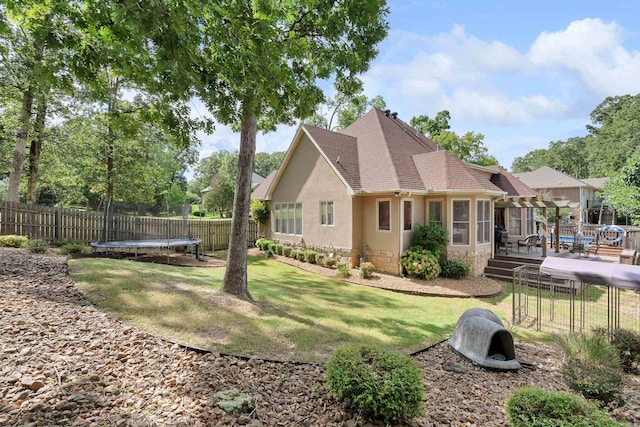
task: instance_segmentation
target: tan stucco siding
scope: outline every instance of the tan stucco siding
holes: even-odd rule
[[[482,275],[492,253],[493,247],[492,243],[494,223],[493,216],[493,204],[490,196],[486,195],[468,194],[460,194],[458,195],[450,195],[444,198],[445,202],[445,207],[444,222],[449,234],[450,243],[446,249],[446,258],[463,260],[471,266],[471,275]],[[457,244],[453,244],[453,238],[452,234],[453,226],[453,200],[469,201],[469,245]],[[485,243],[478,243],[477,239],[478,223],[477,200],[490,200],[489,235],[489,241]]]
[[[400,198],[396,198],[393,194],[380,196],[361,196],[362,213],[361,217],[362,235],[362,246],[367,255],[367,260],[373,263],[377,270],[395,274],[400,274],[398,263],[400,255],[400,236],[399,232],[401,229],[399,206],[400,208]],[[390,231],[385,231],[378,230],[378,201],[387,200],[390,202]]]
[[[303,238],[305,244],[320,247],[327,247],[352,248],[352,203],[351,196],[347,194],[347,187],[339,178],[326,160],[307,137],[303,136],[272,194],[271,206],[271,229],[275,231],[275,216],[272,208],[278,203],[302,203],[302,235],[285,234],[273,232],[272,237],[278,241],[296,243],[300,243]],[[333,225],[321,225],[321,202],[333,202]]]

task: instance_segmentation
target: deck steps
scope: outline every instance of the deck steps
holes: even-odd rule
[[[484,276],[498,280],[511,282],[513,278],[513,269],[514,269],[523,265],[529,265],[533,267],[539,267],[543,260],[543,258],[534,258],[511,256],[504,256],[496,255],[495,258],[489,260],[488,266],[485,269]]]

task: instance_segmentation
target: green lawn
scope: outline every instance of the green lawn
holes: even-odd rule
[[[311,274],[273,260],[249,257],[249,290],[254,302],[239,300],[220,292],[224,268],[189,268],[101,258],[74,259],[69,262],[71,275],[87,298],[106,311],[137,325],[153,334],[165,337],[172,341],[224,353],[280,360],[309,361],[324,361],[337,348],[348,344],[365,343],[406,353],[414,352],[449,337],[459,316],[470,307],[486,307],[505,320],[510,316],[511,300],[510,293],[488,300],[412,296],[351,284]]]

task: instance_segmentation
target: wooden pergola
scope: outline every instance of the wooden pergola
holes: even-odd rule
[[[499,199],[495,200],[494,208],[534,208],[543,210],[543,220],[542,225],[543,229],[542,238],[542,256],[547,257],[547,233],[548,229],[547,216],[547,209],[555,209],[555,230],[560,230],[560,208],[575,208],[579,207],[579,203],[570,201],[565,199],[555,199],[548,196],[541,195],[534,197],[505,196]],[[555,252],[559,253],[559,231],[554,234],[554,244]]]

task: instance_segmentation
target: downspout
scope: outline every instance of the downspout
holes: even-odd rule
[[[398,261],[398,265],[400,267],[402,253],[403,251],[404,231],[403,227],[402,202],[402,198],[398,197],[399,206],[398,210],[399,214],[398,217],[399,223],[398,221],[399,227],[399,244]],[[399,268],[399,274],[403,274],[401,268]]]

